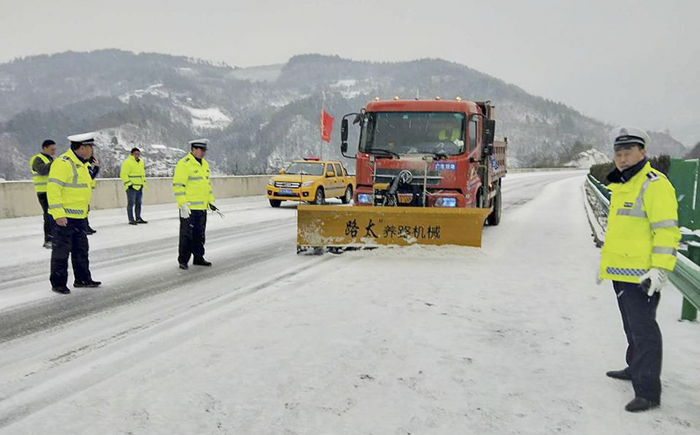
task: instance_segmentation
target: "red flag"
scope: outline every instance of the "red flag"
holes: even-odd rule
[[[333,125],[334,118],[327,113],[324,109],[322,109],[320,119],[320,126],[321,138],[323,141],[330,142],[332,133]]]

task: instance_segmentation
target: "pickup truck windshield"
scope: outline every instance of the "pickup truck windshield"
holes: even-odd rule
[[[290,165],[285,171],[286,174],[316,175],[317,176],[323,175],[324,163],[317,163],[295,162]]]
[[[365,114],[360,141],[359,151],[369,153],[396,155],[417,154],[433,154],[456,155],[464,153],[465,149],[465,117],[464,113],[440,112],[371,112]]]

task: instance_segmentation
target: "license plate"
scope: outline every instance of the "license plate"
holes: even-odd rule
[[[280,192],[283,195],[291,195],[293,194],[292,189],[281,189]]]
[[[399,195],[399,203],[403,204],[407,204],[412,202],[413,198],[413,195]]]

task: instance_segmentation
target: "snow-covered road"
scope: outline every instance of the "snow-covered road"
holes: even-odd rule
[[[148,225],[128,227],[124,210],[94,211],[90,220],[99,233],[90,238],[93,277],[105,282],[101,289],[76,289],[69,297],[51,293],[48,282],[49,252],[41,248],[39,217],[0,221],[0,344],[0,434],[6,434],[492,434],[697,434],[700,430],[699,325],[677,322],[681,298],[671,286],[664,290],[658,317],[665,339],[662,408],[637,416],[622,409],[632,397],[631,385],[604,377],[605,370],[623,368],[625,340],[610,283],[597,287],[593,280],[598,257],[582,207],[583,172],[510,174],[504,181],[504,211],[501,226],[484,229],[483,248],[425,247],[349,252],[342,255],[295,255],[295,206],[271,209],[263,197],[219,201],[227,218],[209,217],[206,257],[215,264],[212,268],[176,269],[178,219],[171,205],[144,208]]]

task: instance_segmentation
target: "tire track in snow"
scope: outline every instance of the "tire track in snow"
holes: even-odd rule
[[[89,289],[66,296],[49,297],[23,305],[14,306],[2,312],[0,319],[0,343],[12,340],[63,325],[71,321],[115,309],[170,290],[174,288],[190,285],[224,275],[260,262],[295,250],[295,241],[291,238],[281,242],[279,237],[285,235],[280,231],[270,231],[270,225],[265,225],[255,230],[245,227],[233,234],[221,235],[210,249],[229,241],[239,239],[265,242],[261,244],[248,243],[246,249],[227,253],[217,258],[215,266],[205,269],[193,267],[187,271],[176,270],[175,259],[167,262],[173,266],[165,270],[156,270],[151,274],[134,276],[116,283],[106,283],[98,289]],[[141,262],[141,255],[134,258],[129,254],[129,260],[119,256],[115,265],[125,265]],[[275,229],[282,230],[294,226],[294,221],[282,224],[278,222],[273,225]],[[144,251],[145,256],[151,257],[160,251]],[[222,229],[217,232],[231,233],[231,229]],[[103,264],[112,265],[110,260],[105,260]],[[53,296],[50,292],[47,287],[47,295]],[[171,248],[167,248],[168,252],[174,252]]]

